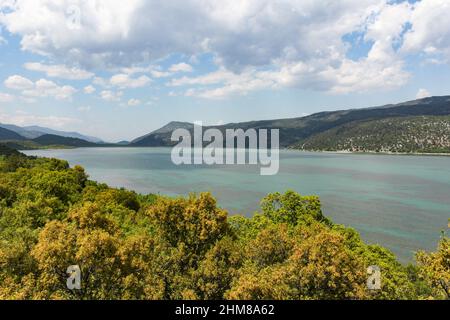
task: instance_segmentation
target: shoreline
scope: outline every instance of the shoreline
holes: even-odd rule
[[[364,152],[341,150],[332,151],[322,150],[308,150],[288,148],[280,148],[279,150],[287,151],[306,152],[316,153],[335,154],[342,154],[365,155],[381,155],[404,156],[437,156],[450,157],[450,153],[438,153],[404,152],[390,152],[362,151]],[[141,149],[151,148],[149,149],[164,148],[173,148],[170,146],[130,146],[96,146],[94,147],[58,147],[54,148],[50,147],[48,148],[26,149],[17,149],[17,151],[22,152],[30,151],[63,150],[86,149],[98,149],[111,148],[118,149],[123,148],[138,149],[143,148]]]
[[[313,152],[321,153],[334,154],[345,154],[366,155],[382,155],[403,156],[442,156],[446,157],[450,156],[450,153],[426,153],[414,152],[410,153],[404,152],[384,152],[366,151],[362,152],[350,151],[341,150],[343,151],[330,151],[310,150],[298,150],[296,151]],[[288,149],[291,150],[296,150],[294,149]]]

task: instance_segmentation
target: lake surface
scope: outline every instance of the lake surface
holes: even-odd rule
[[[450,216],[450,157],[441,156],[409,156],[315,153],[292,151],[280,151],[280,174],[273,176],[260,176],[259,166],[175,166],[171,161],[169,148],[82,148],[80,149],[27,151],[28,155],[65,159],[72,165],[80,164],[85,168],[91,179],[117,187],[124,187],[142,193],[158,193],[168,195],[185,195],[191,192],[211,191],[218,199],[220,205],[233,214],[242,214],[250,216],[259,209],[259,202],[268,193],[292,189],[304,195],[319,195],[323,203],[324,213],[335,222],[353,227],[359,231],[366,242],[380,244],[389,248],[404,262],[412,261],[414,251],[419,249],[432,250],[436,248],[441,231],[447,229]]]

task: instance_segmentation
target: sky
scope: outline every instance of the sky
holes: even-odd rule
[[[171,121],[200,121],[208,125],[255,120],[298,117],[322,111],[367,107],[401,102],[434,95],[450,95],[450,0],[394,1],[380,0],[174,0],[0,0],[0,124],[39,125],[66,131],[76,131],[111,141],[130,140],[159,128]]]

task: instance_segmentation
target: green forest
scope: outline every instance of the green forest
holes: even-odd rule
[[[365,244],[354,229],[335,224],[323,215],[319,198],[315,196],[303,196],[291,191],[281,194],[271,194],[262,200],[260,212],[251,217],[231,216],[217,205],[216,200],[208,193],[176,198],[154,195],[143,195],[122,189],[115,189],[90,180],[82,167],[70,167],[66,161],[29,157],[2,147],[0,159],[0,299],[95,299],[163,299],[167,300],[192,299],[266,299],[285,300],[310,299],[448,299],[450,292],[450,240],[444,232],[435,252],[417,252],[415,262],[409,265],[400,264],[394,254],[382,246]],[[66,285],[67,267],[77,264],[81,270],[81,290],[69,290]],[[367,268],[373,264],[381,268],[381,290],[369,290],[367,286]]]
[[[306,150],[333,151],[370,152],[413,153],[450,153],[450,116],[419,116],[417,117],[398,117],[374,120],[351,122],[315,135],[296,145],[295,148]]]

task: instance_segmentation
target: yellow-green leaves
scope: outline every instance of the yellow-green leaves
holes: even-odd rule
[[[446,237],[443,237],[439,244],[437,252],[427,253],[422,251],[417,254],[417,259],[420,270],[420,275],[433,289],[434,297],[445,299],[450,299],[450,239]]]

